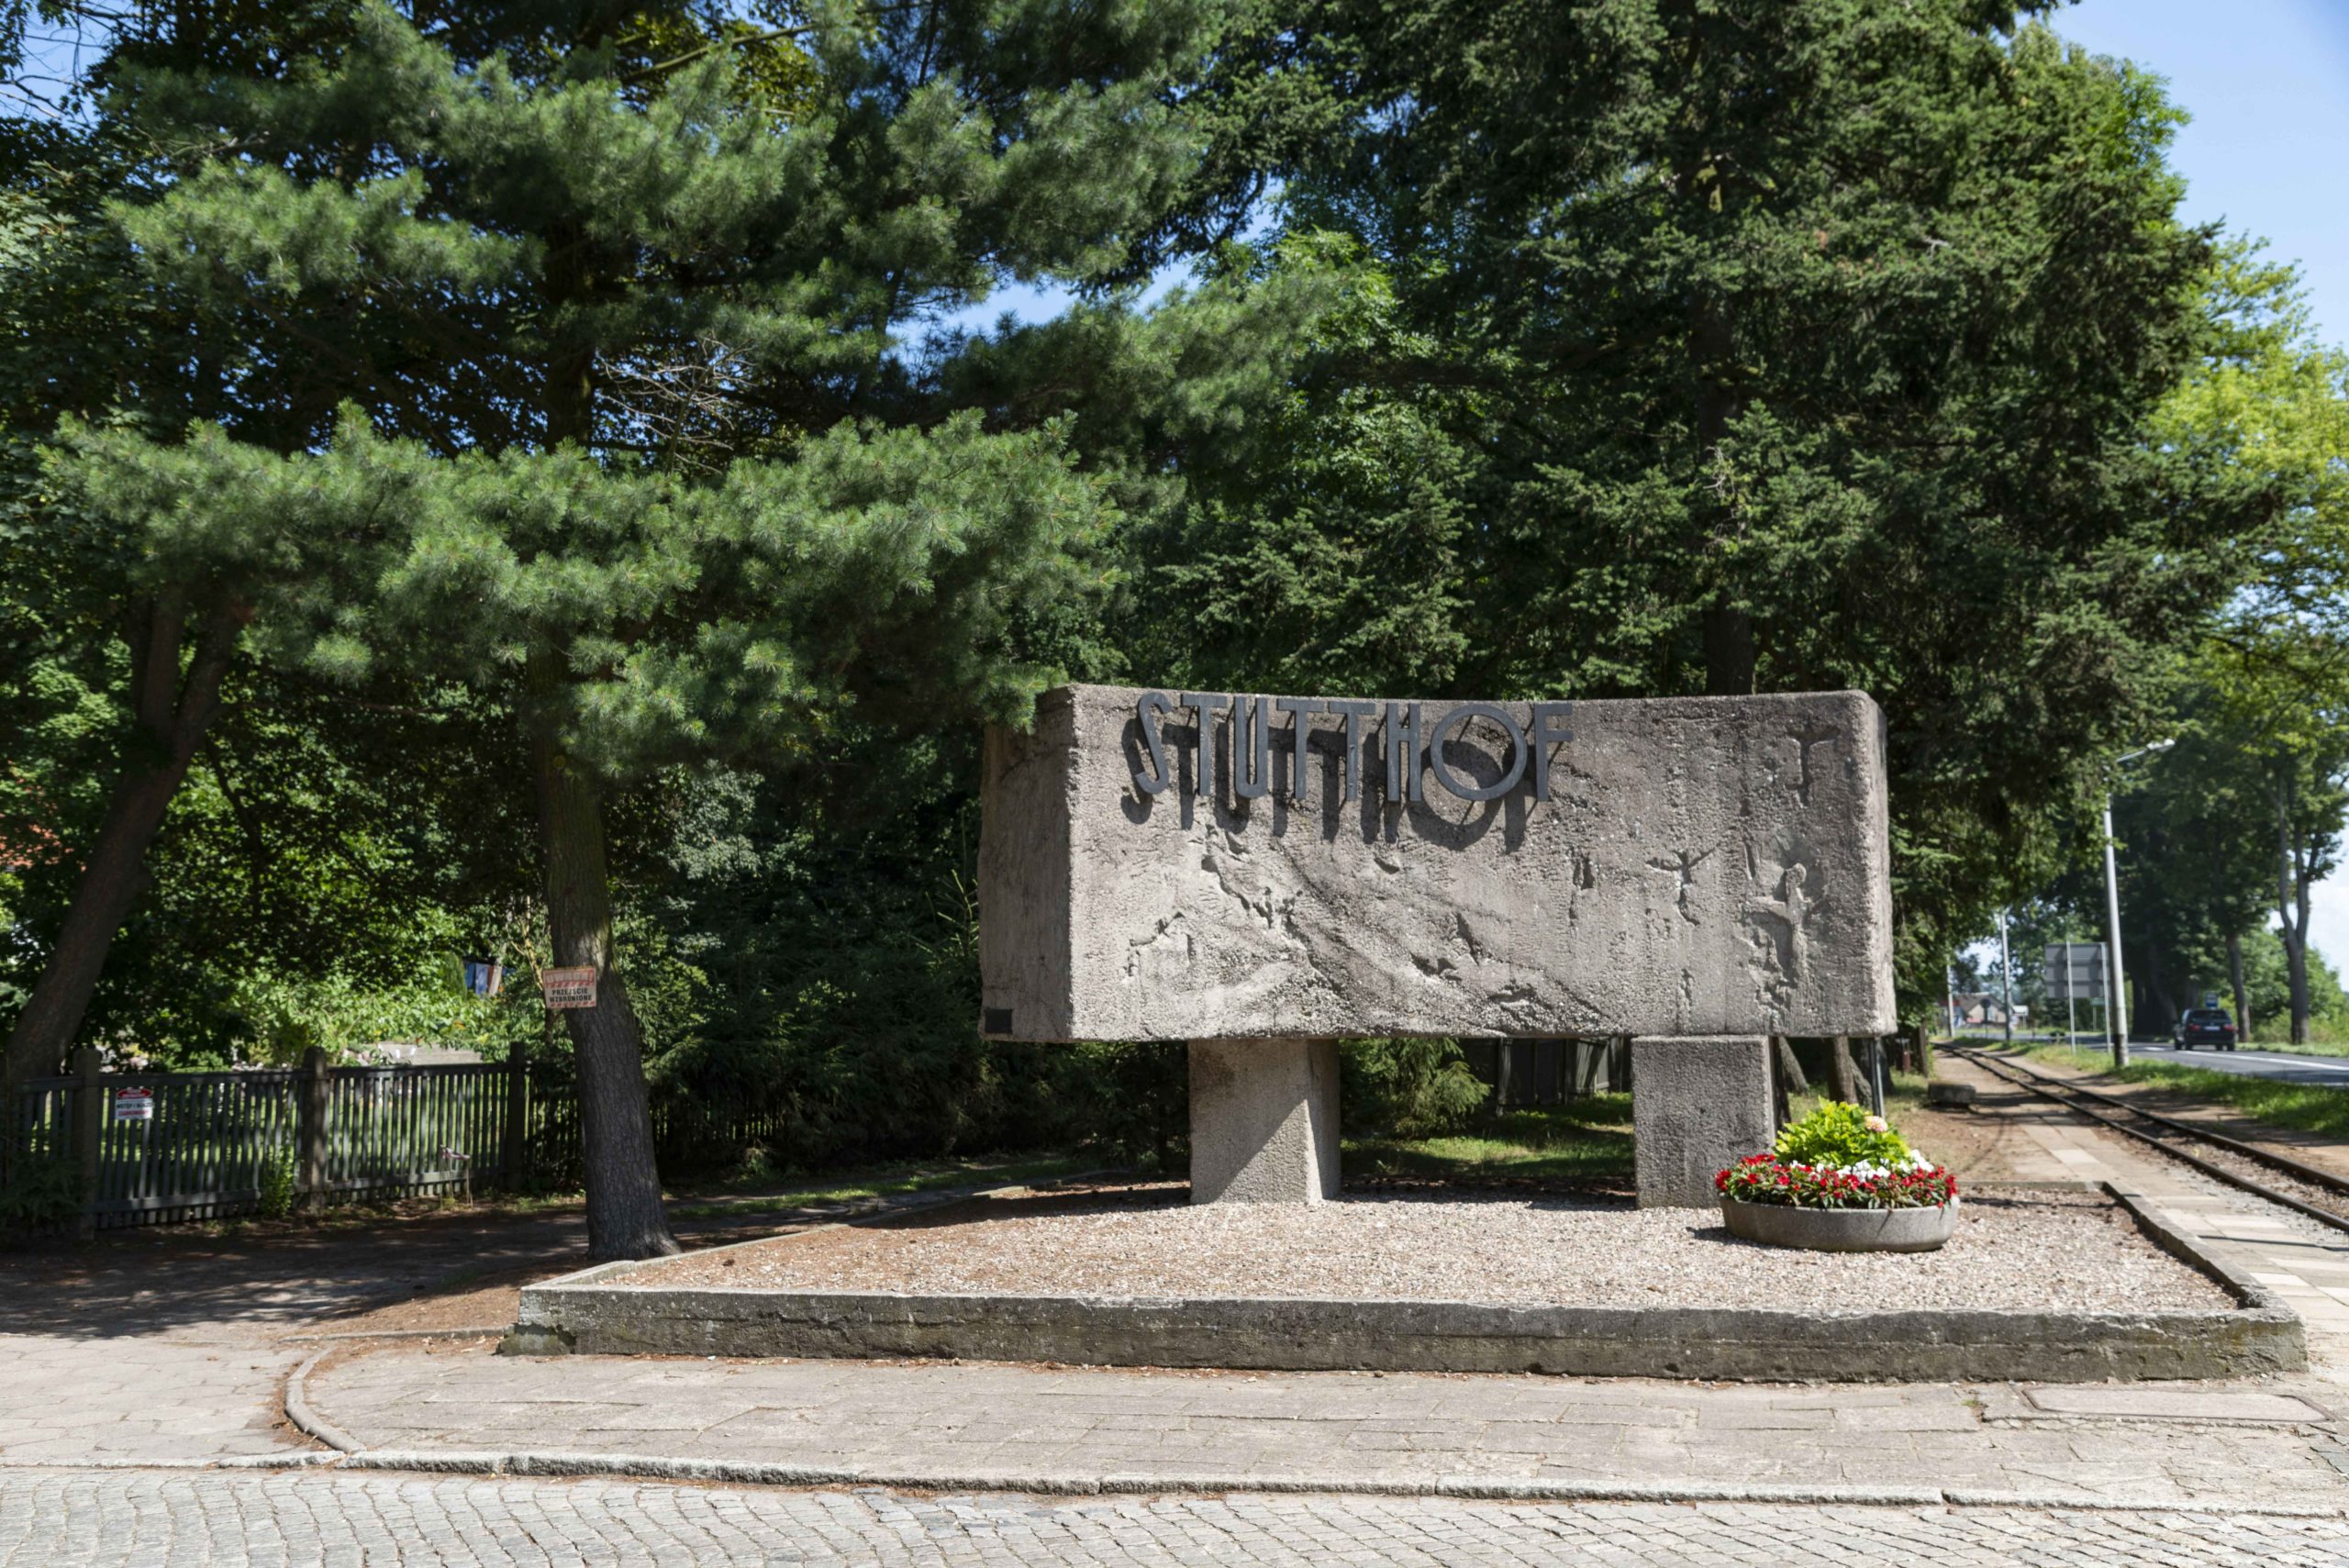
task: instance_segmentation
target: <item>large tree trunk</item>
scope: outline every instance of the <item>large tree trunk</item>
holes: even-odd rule
[[[595,966],[598,983],[596,1006],[564,1011],[574,1052],[591,1256],[604,1260],[670,1255],[681,1250],[666,1222],[656,1164],[642,1064],[641,1033],[612,953],[611,917],[600,783],[563,751],[557,733],[565,673],[557,650],[543,647],[531,654],[527,673],[553,966]],[[592,346],[575,340],[549,357],[543,396],[545,446],[551,450],[569,440],[591,446],[596,432],[596,362]],[[548,234],[547,294],[559,306],[592,296],[595,292],[586,240],[566,220]]]
[[[2252,1038],[2253,1023],[2249,1009],[2240,932],[2230,931],[2226,944],[2230,984],[2233,998],[2238,1043],[2248,1045]]]
[[[189,616],[184,594],[172,592],[133,604],[125,630],[130,651],[132,732],[101,824],[83,860],[82,873],[47,963],[10,1034],[5,1063],[9,1082],[60,1073],[82,1024],[114,939],[147,885],[145,858],[217,709],[242,617],[230,607],[216,608],[198,623],[194,654],[183,673],[182,659]]]
[[[542,709],[535,717],[533,762],[541,830],[546,900],[554,967],[593,966],[597,975],[596,1006],[563,1011],[574,1051],[590,1255],[597,1259],[633,1259],[672,1254],[681,1250],[666,1221],[655,1161],[639,1027],[614,958],[601,793],[597,781],[564,753],[552,731],[553,719]],[[551,663],[543,654],[533,666]]]
[[[1832,1093],[1835,1099],[1845,1104],[1857,1104],[1859,1095],[1858,1074],[1850,1052],[1848,1037],[1839,1035],[1829,1039],[1829,1060]]]
[[[2130,1014],[2133,1027],[2158,1036],[2171,1033],[2180,1011],[2176,995],[2167,984],[2164,968],[2164,956],[2157,939],[2148,936],[2143,945],[2144,957],[2141,963],[2132,966],[2128,979],[2135,995]]]
[[[2278,833],[2277,911],[2288,963],[2290,1043],[2298,1046],[2307,1042],[2310,1006],[2307,955],[2307,933],[2310,910],[2308,867],[2299,851],[2296,824],[2297,790],[2288,778],[2270,786]]]
[[[1810,1088],[1788,1038],[1783,1035],[1771,1036],[1773,1049],[1785,1079],[1792,1093],[1798,1095],[1809,1095]]]

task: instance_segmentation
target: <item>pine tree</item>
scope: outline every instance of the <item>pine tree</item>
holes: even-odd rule
[[[679,762],[806,755],[842,720],[911,724],[1017,716],[1051,670],[1025,652],[1035,628],[1102,576],[1083,557],[1111,515],[1101,483],[1076,471],[1050,398],[989,422],[947,393],[957,339],[913,336],[1008,276],[1108,281],[1177,202],[1190,198],[1191,137],[1165,103],[1199,56],[1207,17],[1188,5],[1011,2],[725,9],[681,6],[328,6],[316,35],[259,61],[218,63],[170,39],[128,40],[109,63],[105,114],[156,157],[150,188],[114,214],[151,285],[236,322],[228,408],[174,444],[140,431],[80,437],[67,482],[92,510],[141,529],[303,527],[373,553],[365,593],[319,592],[285,612],[284,658],[351,681],[393,670],[464,683],[506,706],[531,764],[554,960],[599,971],[596,1005],[565,1013],[579,1070],[592,1251],[608,1258],[672,1251],[651,1155],[637,1022],[613,957],[604,808],[614,787]]]

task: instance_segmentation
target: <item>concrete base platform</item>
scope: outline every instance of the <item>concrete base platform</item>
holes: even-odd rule
[[[631,1286],[626,1276],[662,1262],[609,1264],[522,1290],[519,1320],[503,1348],[512,1353],[920,1358],[1109,1365],[1293,1370],[1372,1370],[1779,1380],[1832,1375],[1843,1381],[2088,1381],[2233,1377],[2297,1370],[2307,1364],[2301,1321],[2266,1287],[2215,1262],[2129,1192],[2110,1189],[2152,1241],[2214,1281],[2238,1304],[2231,1309],[2189,1311],[1905,1310],[1839,1314],[1677,1306],[1635,1308],[1424,1301],[1269,1298],[1170,1299]]]

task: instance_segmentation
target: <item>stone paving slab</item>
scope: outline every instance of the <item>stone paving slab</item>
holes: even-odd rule
[[[61,1335],[6,1335],[0,1345],[0,1463],[93,1455],[143,1459],[209,1458],[272,1452],[306,1440],[284,1424],[278,1394],[284,1375],[304,1355],[298,1348],[258,1344],[239,1337],[118,1337],[97,1340]]]
[[[328,1363],[305,1383],[310,1407],[365,1447],[423,1454],[532,1451],[785,1465],[835,1476],[1137,1477],[1174,1485],[1207,1476],[1297,1485],[1341,1478],[1403,1487],[1442,1477],[1657,1485],[1775,1482],[2047,1492],[2170,1501],[2349,1506],[2349,1476],[2335,1463],[2327,1412],[2272,1392],[2192,1388],[2182,1398],[2254,1398],[2271,1418],[2180,1422],[2169,1408],[2157,1418],[2057,1422],[2011,1391],[1951,1385],[1711,1386],[1672,1382],[1406,1374],[1144,1373],[978,1364],[493,1356],[483,1340],[466,1349],[396,1344]],[[2039,1421],[1985,1418],[1992,1405],[2027,1407]]]
[[[2087,1512],[2023,1508],[1701,1503],[1516,1504],[1442,1498],[1248,1495],[1071,1500],[771,1490],[621,1482],[305,1473],[0,1473],[0,1568],[122,1568],[217,1564],[255,1568],[356,1568],[379,1563],[548,1568],[569,1563],[797,1565],[801,1568],[1059,1568],[1090,1563],[1212,1568],[1227,1564],[1494,1565],[1900,1562],[1914,1568],[2025,1562],[2313,1564],[2349,1562],[2349,1520],[2204,1512]]]
[[[2058,1416],[2099,1416],[2134,1419],[2162,1419],[2199,1421],[2321,1422],[2330,1418],[2325,1411],[2295,1396],[2251,1390],[2189,1388],[2067,1386],[2029,1388],[2024,1393],[2036,1410]]]

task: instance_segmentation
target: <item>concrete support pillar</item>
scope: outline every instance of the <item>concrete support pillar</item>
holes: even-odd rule
[[[1764,1036],[1634,1039],[1631,1047],[1637,1198],[1641,1207],[1707,1207],[1718,1202],[1714,1174],[1741,1157],[1769,1149],[1774,1136],[1770,1037]]]
[[[1316,1204],[1337,1195],[1340,1187],[1338,1103],[1339,1067],[1336,1041],[1322,1039],[1196,1040],[1188,1042],[1192,1201],[1196,1204],[1223,1202]]]

